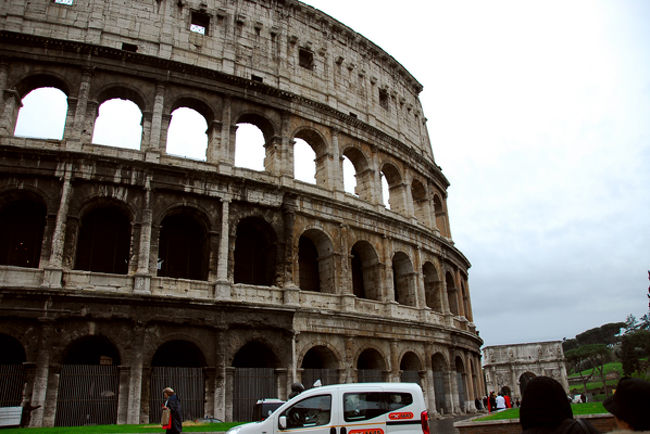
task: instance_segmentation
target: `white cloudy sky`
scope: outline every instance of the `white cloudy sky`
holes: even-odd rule
[[[650,3],[646,0],[573,1],[436,0],[307,0],[308,4],[322,10],[373,41],[404,65],[424,87],[421,97],[436,160],[451,183],[448,204],[454,243],[471,260],[470,285],[475,321],[486,345],[494,345],[562,339],[607,322],[623,321],[629,313],[639,316],[648,311],[648,270],[650,266],[650,20]]]
[[[650,24],[650,0],[538,0],[416,0],[306,0],[370,39],[403,64],[425,86],[421,97],[437,164],[450,181],[448,205],[454,242],[472,263],[469,280],[475,321],[486,345],[494,345],[563,339],[607,322],[623,321],[629,313],[639,316],[648,312],[647,288],[650,265]],[[15,133],[31,135],[22,128],[43,126],[48,113],[65,113],[65,96],[61,95],[63,108],[56,110],[35,104],[46,112],[20,119]],[[133,147],[138,147],[140,135],[137,112]],[[177,152],[172,144],[169,153],[185,153],[181,142]],[[97,124],[93,141],[102,143]],[[117,114],[130,116],[122,105]],[[119,137],[123,144],[131,139]]]

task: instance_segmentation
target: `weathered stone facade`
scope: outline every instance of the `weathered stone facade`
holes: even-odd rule
[[[535,376],[541,375],[551,377],[559,381],[568,392],[569,388],[564,356],[561,341],[552,341],[550,342],[529,343],[521,344],[483,347],[485,381],[488,391],[498,392],[505,388],[509,389],[513,397],[522,398],[522,385]]]
[[[272,394],[284,398],[291,383],[326,376],[329,381],[420,381],[431,412],[458,412],[472,409],[474,399],[485,389],[480,369],[480,339],[473,323],[467,274],[470,263],[452,243],[446,209],[447,181],[434,160],[418,95],[422,87],[399,63],[368,40],[323,13],[293,0],[86,1],[6,0],[0,11],[0,86],[4,103],[0,115],[0,216],[3,233],[0,248],[1,343],[10,350],[0,364],[23,364],[25,385],[23,402],[41,406],[32,413],[31,426],[61,424],[69,365],[113,366],[118,385],[101,396],[115,400],[114,423],[140,423],[155,419],[154,370],[168,366],[200,370],[199,406],[204,414],[227,420],[242,417],[237,409],[242,372],[248,368],[272,370]],[[23,98],[34,89],[56,87],[68,97],[65,127],[62,140],[15,137],[14,131]],[[142,113],[141,148],[134,150],[93,144],[92,136],[100,104],[115,98],[133,101]],[[201,114],[208,124],[205,162],[176,157],[166,152],[167,133],[174,109],[185,106]],[[265,135],[265,171],[248,170],[234,165],[237,124],[254,123]],[[315,186],[294,179],[293,142],[297,137],[307,141],[316,154]],[[355,166],[356,194],[346,193],[341,169],[344,156]],[[382,204],[381,174],[390,186],[390,210]]]

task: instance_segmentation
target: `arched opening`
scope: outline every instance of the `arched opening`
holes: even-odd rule
[[[316,184],[316,154],[308,142],[299,138],[294,138],[294,176],[297,180],[312,184]]]
[[[40,259],[41,248],[46,220],[46,208],[42,202],[29,198],[24,197],[4,203],[0,209],[0,265],[8,265],[21,267],[38,268]]]
[[[203,369],[207,364],[203,353],[194,343],[184,340],[174,340],[163,343],[157,350],[152,358],[151,365],[149,418],[150,424],[161,419],[161,406],[164,402],[162,392],[165,387],[171,387],[176,393],[182,402],[182,411],[184,420],[190,420],[204,417],[204,390],[205,384],[204,380]]]
[[[400,364],[400,382],[416,383],[421,385],[420,371],[422,370],[422,365],[419,358],[415,353],[411,352],[406,352],[402,358]]]
[[[346,192],[356,194],[360,199],[368,202],[372,202],[373,196],[373,173],[364,154],[359,149],[352,147],[348,147],[343,153],[344,188]]]
[[[458,392],[458,396],[459,402],[458,401],[459,408],[462,412],[466,410],[465,404],[468,399],[467,393],[466,380],[467,376],[465,370],[463,361],[460,357],[456,357],[455,362],[455,368],[456,380]]]
[[[318,253],[315,245],[310,239],[303,235],[299,240],[299,258],[298,262],[299,268],[299,285],[302,290],[320,292],[320,279],[318,263]]]
[[[235,367],[233,391],[233,419],[239,421],[253,421],[253,408],[256,401],[261,398],[277,397],[275,369],[279,366],[279,360],[275,353],[266,344],[254,341],[246,344],[236,353],[231,366]]]
[[[339,383],[338,372],[338,360],[331,350],[324,346],[315,346],[306,353],[301,364],[302,374],[302,382],[307,389],[314,384],[319,379],[322,385],[333,384]]]
[[[119,352],[110,340],[104,336],[97,335],[83,337],[72,342],[65,350],[61,367],[56,408],[55,426],[74,426],[117,423],[117,411],[119,388],[119,372],[118,367],[121,362]]]
[[[423,184],[419,180],[414,179],[411,184],[411,194],[413,202],[414,210],[414,216],[421,224],[425,225],[429,225],[428,218],[428,211],[427,207],[428,203],[427,197],[426,190]]]
[[[408,256],[402,252],[397,252],[393,257],[392,261],[393,281],[393,285],[395,297],[395,301],[399,304],[410,306],[416,306],[415,287],[415,276],[411,262]]]
[[[384,376],[386,369],[386,364],[381,354],[376,349],[365,349],[359,356],[356,364],[358,380],[359,383],[370,382],[380,382],[384,381]]]
[[[126,274],[128,270],[131,230],[129,218],[122,210],[115,206],[109,205],[102,205],[94,208],[84,214],[80,223],[76,254],[75,269],[89,271],[122,274]]]
[[[22,397],[23,387],[25,379],[24,374],[23,363],[27,361],[25,351],[21,343],[13,337],[5,334],[0,334],[0,347],[2,350],[0,353],[0,407],[20,406],[22,402]]]
[[[462,309],[463,307],[462,313],[464,317],[470,320],[471,320],[469,312],[470,312],[469,307],[469,299],[466,291],[464,282],[461,282],[460,289],[460,295],[462,302]]]
[[[352,247],[350,256],[352,276],[353,292],[356,297],[376,300],[380,300],[380,295],[378,269],[379,263],[377,255],[371,244],[366,241],[359,241]]]
[[[63,138],[68,107],[67,96],[62,90],[54,87],[43,87],[30,91],[22,100],[14,131],[14,136],[35,138],[60,140]]]
[[[382,179],[382,201],[387,208],[395,212],[404,213],[404,202],[402,180],[400,173],[392,164],[384,164],[381,171]]]
[[[248,217],[241,220],[237,225],[234,255],[234,283],[271,286],[275,283],[276,247],[276,238],[272,227],[263,219],[256,217]]]
[[[235,166],[263,172],[265,169],[265,146],[266,142],[264,134],[261,128],[251,123],[243,122],[237,124],[235,143]]]
[[[443,207],[443,203],[438,195],[434,195],[434,212],[435,216],[436,226],[442,236],[449,237],[449,232],[448,228],[447,223],[446,213]]]
[[[194,109],[187,107],[179,107],[172,112],[167,134],[166,151],[169,154],[191,159],[205,161],[208,142],[208,136],[207,132],[208,124],[204,116]]]
[[[450,406],[448,400],[449,394],[446,392],[449,390],[448,373],[447,365],[443,355],[437,353],[432,356],[432,367],[436,408],[436,409],[439,414],[450,413]]]
[[[359,196],[357,192],[357,187],[356,174],[354,166],[351,161],[345,154],[342,158],[342,168],[344,187],[344,192],[354,195]]]
[[[182,278],[197,280],[207,280],[208,276],[209,240],[208,234],[204,224],[193,214],[193,210],[183,209],[165,217],[162,222],[160,231],[158,265],[158,275],[163,277]]]
[[[127,149],[140,149],[142,134],[142,113],[138,105],[131,100],[118,98],[113,98],[107,100],[100,105],[98,109],[98,116],[95,121],[92,139],[92,143],[101,145],[112,146]]]
[[[336,293],[335,276],[335,265],[333,253],[333,246],[331,241],[322,231],[315,229],[309,229],[303,233],[299,239],[299,277],[300,287],[302,290],[332,293]]]
[[[459,316],[458,303],[458,291],[456,287],[455,282],[451,274],[452,273],[446,273],[445,277],[446,279],[447,293],[450,312],[455,316]]]
[[[434,265],[430,262],[426,262],[423,266],[424,287],[425,291],[426,305],[434,311],[442,314],[441,284],[442,283],[438,275],[438,273]]]

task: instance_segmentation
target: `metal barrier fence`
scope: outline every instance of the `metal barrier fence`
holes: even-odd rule
[[[339,383],[339,377],[337,369],[304,369],[302,373],[302,383],[306,389],[311,388],[316,381],[320,380],[322,385],[336,384]]]
[[[149,418],[150,423],[159,423],[161,418],[161,409],[164,402],[162,391],[165,387],[171,387],[175,392],[181,403],[181,409],[183,420],[187,421],[202,418],[204,417],[204,408],[205,392],[203,368],[171,367],[153,367],[151,373],[149,409],[150,407]]]
[[[117,420],[117,412],[119,385],[119,372],[117,366],[109,365],[62,365],[58,391],[55,426],[75,426],[101,424],[115,424]]]
[[[10,365],[0,365],[0,407],[5,407],[20,406],[22,402],[22,396],[24,381],[24,369],[22,364],[12,364]]]
[[[235,421],[253,421],[253,408],[258,399],[267,398],[282,398],[276,396],[275,377],[273,368],[236,368],[234,375],[233,417]]]

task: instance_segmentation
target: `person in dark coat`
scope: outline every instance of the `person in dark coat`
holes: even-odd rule
[[[182,413],[180,400],[172,388],[168,387],[163,390],[165,401],[163,408],[169,408],[171,411],[171,428],[166,430],[166,434],[180,434],[182,431]]]
[[[550,377],[540,376],[531,380],[524,391],[520,411],[520,422],[522,429],[522,434],[596,434],[600,433],[587,421],[582,419],[574,419],[571,407],[564,389],[560,383]]]

